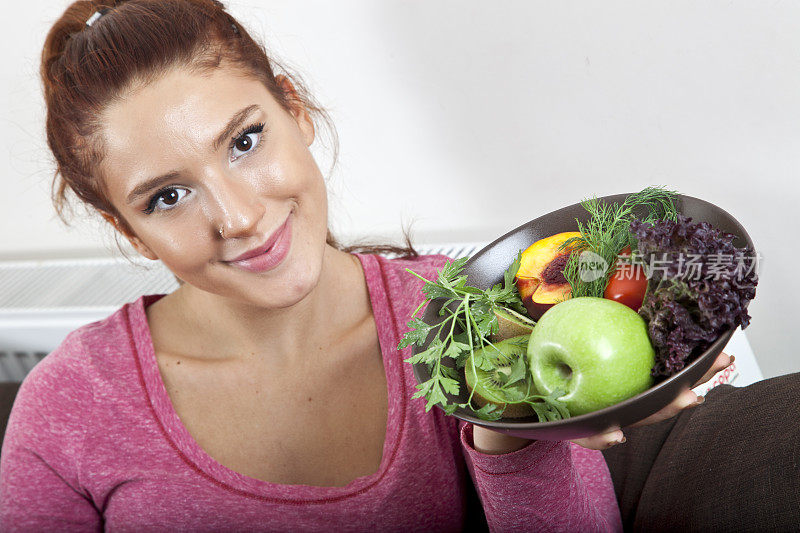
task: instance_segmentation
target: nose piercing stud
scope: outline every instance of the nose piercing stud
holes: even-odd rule
[[[224,228],[225,227],[221,226],[218,228],[218,232],[220,236],[220,237],[224,239],[225,238],[224,233]]]

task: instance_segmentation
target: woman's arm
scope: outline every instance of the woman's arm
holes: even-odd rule
[[[79,474],[80,457],[83,451],[83,439],[92,400],[91,388],[73,367],[59,364],[57,369],[45,359],[28,375],[20,388],[10,415],[0,458],[0,531],[102,531],[102,518],[86,491],[82,489]]]
[[[607,467],[600,453],[584,448],[605,449],[621,441],[625,437],[620,429],[575,441],[581,448],[566,442],[532,441],[502,434],[480,427],[464,424],[462,428],[462,440],[469,468],[482,502],[488,523],[493,530],[513,530],[518,529],[604,531],[621,529],[620,515]],[[640,422],[637,426],[655,423],[674,416],[685,409],[697,405],[695,394],[688,390],[669,405],[657,413]],[[731,363],[731,358],[722,352],[712,367],[698,384],[706,381]]]
[[[34,450],[18,442],[20,440],[15,436],[4,443],[0,468],[0,530],[5,532],[20,531],[102,531],[101,516],[88,498],[66,480],[56,467]]]
[[[600,452],[583,449],[564,441],[528,441],[503,435],[493,436],[487,430],[467,424],[461,424],[461,440],[470,473],[481,500],[488,524],[492,531],[621,531],[620,515],[607,468]]]

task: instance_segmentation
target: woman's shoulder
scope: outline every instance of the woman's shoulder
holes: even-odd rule
[[[51,352],[35,365],[23,380],[15,397],[3,438],[0,481],[15,484],[18,488],[24,484],[37,483],[45,486],[56,477],[77,491],[81,490],[81,465],[85,456],[87,437],[100,426],[105,432],[109,425],[97,420],[101,402],[107,410],[112,403],[114,394],[124,394],[124,387],[105,388],[108,377],[119,371],[121,365],[116,354],[131,344],[126,333],[129,329],[127,316],[129,304],[102,320],[85,325],[72,332]]]
[[[377,318],[386,321],[384,325],[393,324],[404,328],[413,311],[420,303],[424,297],[422,290],[424,283],[423,279],[434,279],[437,272],[450,259],[442,255],[429,255],[406,258],[389,258],[375,254],[355,254],[361,261],[370,295],[372,306]]]
[[[75,471],[78,459],[82,452],[84,432],[89,423],[93,406],[93,388],[88,369],[88,358],[83,346],[84,336],[95,324],[88,324],[71,333],[51,352],[32,368],[23,380],[15,397],[6,428],[3,443],[3,463],[25,462],[31,452],[41,458],[61,475]]]
[[[57,347],[32,368],[21,384],[15,403],[15,409],[24,409],[23,404],[28,404],[26,408],[56,412],[63,406],[70,405],[73,412],[75,405],[91,401],[93,384],[107,376],[119,375],[123,371],[122,366],[130,366],[128,357],[119,356],[133,352],[133,329],[131,321],[132,309],[143,303],[141,299],[123,306],[104,319],[87,324],[69,333]]]
[[[425,268],[440,268],[448,261],[453,260],[449,257],[441,254],[430,254],[428,255],[419,255],[411,257],[389,258],[383,258],[386,262],[400,268],[410,268],[413,266]]]
[[[115,361],[114,355],[122,351],[132,351],[133,339],[136,329],[136,309],[143,306],[143,300],[147,297],[142,297],[135,301],[124,305],[103,319],[86,324],[69,333],[56,348],[41,360],[25,379],[42,379],[46,376],[60,376],[69,369],[79,370],[84,373],[100,366],[111,364]]]
[[[380,276],[385,284],[393,291],[400,290],[418,292],[424,283],[420,278],[433,279],[446,262],[451,260],[448,256],[438,255],[421,255],[413,257],[395,258],[389,258],[377,255],[371,256],[377,265],[377,269],[367,269],[367,275]]]

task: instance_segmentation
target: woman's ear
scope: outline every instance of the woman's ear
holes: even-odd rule
[[[315,131],[314,124],[307,109],[297,94],[296,90],[290,80],[284,75],[277,75],[275,79],[278,86],[284,94],[290,108],[290,111],[300,129],[307,146],[311,145],[315,138]]]
[[[151,260],[157,260],[158,258],[149,247],[148,247],[129,229],[125,223],[118,218],[118,217],[104,211],[101,212],[102,217],[130,242],[132,246],[136,249],[139,254]]]

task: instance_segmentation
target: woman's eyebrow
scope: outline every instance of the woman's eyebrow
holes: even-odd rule
[[[255,110],[259,108],[258,104],[252,104],[244,108],[234,114],[226,126],[214,142],[213,147],[215,151],[219,149],[220,145],[229,137],[231,136],[246,118]]]
[[[173,171],[166,174],[147,179],[133,188],[126,198],[126,202],[130,204],[134,202],[139,197],[143,195],[152,189],[157,187],[163,183],[175,179],[179,176],[179,172]]]

